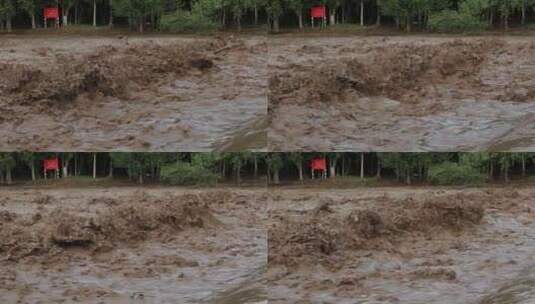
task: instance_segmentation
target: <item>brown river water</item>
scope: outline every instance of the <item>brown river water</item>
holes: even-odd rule
[[[0,49],[0,87],[6,92],[0,98],[0,135],[3,139],[0,146],[3,151],[31,150],[78,151],[193,151],[264,150],[267,145],[266,136],[267,102],[266,98],[267,76],[265,37],[257,36],[239,38],[229,37],[192,38],[167,36],[121,37],[91,37],[84,39],[77,37],[40,37],[24,36],[3,39]]]
[[[268,47],[269,59],[268,66],[270,98],[270,127],[268,133],[270,150],[281,151],[429,151],[479,151],[484,150],[515,151],[535,150],[535,44],[530,37],[487,37],[429,36],[377,37],[284,37],[270,39]]]
[[[444,195],[447,202],[459,199],[475,201],[493,201],[486,208],[481,224],[463,231],[449,232],[445,230],[422,234],[416,233],[385,241],[377,239],[371,249],[342,251],[326,256],[314,253],[314,248],[292,258],[302,261],[291,267],[280,263],[279,247],[270,247],[268,273],[270,303],[399,303],[424,304],[428,303],[507,304],[535,303],[535,270],[534,266],[535,248],[535,220],[533,194],[533,189],[511,190],[480,190],[476,189],[432,191],[415,188],[415,190],[396,189],[342,190],[337,191],[291,190],[274,193],[275,200],[270,207],[270,223],[278,223],[282,214],[299,219],[323,203],[328,202],[331,216],[340,213],[346,215],[356,208],[371,208],[382,213],[386,196],[387,203],[407,200],[437,200]],[[288,237],[287,241],[305,238],[294,231],[287,231],[297,235]],[[345,223],[341,222],[332,226],[333,231],[344,229]],[[507,192],[519,193],[518,198],[508,197]]]

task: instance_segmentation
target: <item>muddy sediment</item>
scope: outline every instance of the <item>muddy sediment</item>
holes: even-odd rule
[[[205,203],[195,196],[187,195],[164,199],[156,199],[132,197],[124,197],[119,200],[129,202],[106,208],[93,217],[85,217],[65,211],[58,207],[46,213],[38,212],[30,216],[14,216],[8,212],[10,220],[2,224],[2,230],[0,234],[2,241],[0,245],[1,251],[8,254],[4,257],[8,260],[17,261],[29,256],[36,256],[49,259],[56,254],[61,254],[63,249],[71,247],[82,247],[93,251],[98,250],[102,247],[114,247],[117,242],[123,242],[127,243],[143,241],[149,238],[153,240],[174,234],[190,228],[213,228],[221,224],[214,216]],[[33,202],[38,204],[44,201],[50,201],[50,196],[40,196]],[[52,256],[47,255],[52,252]]]
[[[520,38],[441,38],[424,36],[402,38],[390,37],[293,39],[274,39],[269,47],[270,59],[269,73],[270,119],[272,123],[269,132],[270,144],[274,150],[305,150],[309,149],[394,151],[461,150],[500,147],[519,138],[533,137],[535,133],[531,127],[526,131],[520,121],[533,121],[535,95],[532,69],[535,56],[535,46],[531,41]],[[512,146],[506,149],[525,148]]]
[[[535,243],[531,235],[535,228],[535,217],[531,189],[513,190],[509,189],[417,190],[370,190],[305,191],[290,190],[274,193],[269,211],[269,242],[268,275],[270,303],[354,303],[355,299],[368,303],[471,303],[478,299],[488,299],[497,286],[507,286],[509,278],[514,278],[531,267],[529,259]]]
[[[423,201],[415,201],[409,198],[401,201],[388,202],[388,206],[380,205],[372,209],[360,209],[348,210],[342,213],[333,211],[326,202],[313,209],[305,212],[299,216],[276,216],[279,220],[276,224],[270,227],[270,263],[290,265],[294,264],[301,258],[309,259],[312,264],[323,260],[333,262],[329,259],[334,253],[346,250],[380,250],[393,251],[398,242],[403,242],[405,234],[432,234],[434,229],[442,231],[452,229],[460,232],[464,227],[480,224],[484,214],[484,209],[481,203],[465,200],[462,194],[428,199]]]
[[[249,297],[261,300],[266,298],[258,268],[265,267],[266,251],[265,229],[262,223],[263,196],[252,191],[177,191],[155,190],[139,191],[134,194],[121,188],[110,191],[81,190],[75,196],[63,190],[37,191],[10,191],[2,194],[5,202],[0,209],[0,267],[2,271],[0,301],[8,302],[38,303],[42,301],[104,301],[108,303],[124,303],[133,299],[144,299],[145,303],[158,303],[179,300],[184,303],[196,303],[225,296],[232,290],[240,289]]]
[[[73,150],[135,149],[140,150],[215,150],[227,143],[216,142],[217,137],[236,141],[232,136],[250,128],[250,122],[265,118],[267,105],[263,92],[267,86],[266,70],[263,56],[259,56],[265,48],[265,41],[259,38],[241,39],[230,37],[220,37],[201,39],[145,38],[131,39],[127,37],[91,39],[87,41],[65,38],[72,43],[65,49],[62,39],[49,41],[23,37],[10,41],[0,51],[7,54],[0,63],[0,83],[2,112],[1,129],[18,130],[5,135],[6,141],[1,145],[4,150],[46,149],[53,145],[54,149]],[[241,148],[257,150],[264,148],[266,143],[254,142],[254,146]],[[31,42],[43,44],[38,50]]]
[[[384,96],[391,99],[396,99],[409,104],[417,104],[430,92],[426,92],[430,84],[437,85],[458,80],[462,77],[466,83],[474,85],[474,79],[470,77],[476,74],[492,48],[503,46],[503,41],[497,40],[470,41],[456,40],[433,45],[404,44],[392,46],[378,46],[365,52],[374,54],[369,58],[354,58],[341,60],[334,65],[322,65],[318,67],[296,73],[294,69],[278,74],[270,75],[270,89],[273,103],[282,102],[299,103],[332,102],[351,102],[351,97],[366,96]],[[307,54],[307,48],[303,47],[301,52]]]
[[[93,53],[77,58],[73,56],[59,56],[57,65],[45,71],[35,66],[19,64],[3,64],[0,68],[2,72],[12,76],[8,78],[2,78],[1,86],[5,92],[10,93],[10,102],[38,107],[44,105],[49,107],[56,106],[60,109],[67,102],[74,102],[77,97],[82,94],[99,94],[105,96],[129,98],[127,93],[140,91],[165,77],[179,78],[187,75],[190,70],[195,69],[205,72],[211,69],[214,65],[212,60],[208,58],[206,54],[211,53],[224,45],[223,41],[214,41],[210,43],[159,45],[149,43],[121,48],[117,48],[112,46],[99,49]]]

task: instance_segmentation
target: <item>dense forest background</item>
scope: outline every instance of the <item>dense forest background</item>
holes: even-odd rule
[[[213,185],[219,181],[233,181],[240,185],[244,177],[250,180],[264,179],[266,172],[266,154],[246,152],[232,153],[77,153],[66,153],[2,152],[0,156],[0,184],[11,184],[15,181],[31,181],[36,182],[46,179],[56,179],[70,177],[88,177],[93,179],[106,178],[127,179],[140,184],[148,182],[164,183],[184,185],[201,184]],[[59,171],[49,171],[45,177],[43,160],[57,158],[59,162]]]
[[[528,26],[535,18],[534,13],[535,1],[531,0],[325,0],[321,1],[309,0],[271,0],[271,10],[277,7],[274,17],[280,19],[285,26],[296,26],[302,28],[311,24],[309,10],[312,6],[323,4],[327,6],[327,25],[354,23],[361,26],[380,25],[390,25],[409,32],[415,29],[421,30],[446,31],[487,29],[500,28],[507,29],[511,26]]]
[[[266,177],[270,184],[291,183],[303,183],[314,180],[348,180],[355,184],[371,185],[383,182],[411,185],[417,183],[444,185],[473,185],[494,182],[508,183],[512,180],[535,180],[535,153],[319,153],[254,153],[250,152],[230,153],[34,153],[30,152],[10,153],[0,153],[0,184],[11,184],[15,181],[31,181],[36,182],[44,179],[43,159],[59,158],[60,167],[57,172],[48,172],[47,178],[52,179],[76,176],[83,176],[94,179],[106,177],[120,179],[126,179],[139,184],[150,182],[184,185],[214,184],[221,180],[241,184],[243,180],[252,180],[265,181]],[[310,161],[317,157],[326,159],[326,172],[311,174]]]
[[[458,185],[481,184],[487,182],[503,182],[508,183],[513,179],[529,179],[535,176],[535,153],[495,153],[485,152],[477,153],[447,152],[433,153],[393,153],[278,153],[270,154],[269,182],[276,184],[286,180],[303,182],[313,177],[310,167],[310,160],[316,157],[325,158],[327,165],[327,171],[324,178],[331,179],[350,177],[355,182],[372,185],[383,180],[393,181],[397,183],[410,185],[414,183],[419,183],[443,185]],[[322,175],[317,173],[313,176],[317,179],[322,179]]]
[[[126,26],[139,31],[150,30],[185,30],[200,31],[206,29],[217,29],[251,27],[267,24],[271,31],[278,32],[281,27],[302,29],[311,25],[310,8],[317,5],[325,5],[327,9],[326,27],[341,24],[354,24],[362,26],[371,26],[386,25],[410,32],[416,30],[444,31],[494,29],[499,28],[508,29],[512,26],[519,27],[531,27],[530,23],[535,20],[535,0],[0,0],[0,30],[10,31],[14,28],[34,28],[43,27],[43,7],[57,7],[61,15],[60,22],[61,26],[84,24],[95,26]]]

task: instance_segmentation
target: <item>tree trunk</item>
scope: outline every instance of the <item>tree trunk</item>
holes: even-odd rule
[[[33,159],[30,164],[31,173],[32,181],[35,182],[36,180],[35,169],[35,165]]]
[[[342,154],[342,162],[341,175],[344,176],[346,175],[345,162],[345,154]]]
[[[139,184],[143,184],[144,183],[143,176],[143,170],[141,170],[138,176],[138,182]]]
[[[377,14],[376,25],[379,26],[381,25],[381,15],[380,6],[378,6],[377,9]]]
[[[97,20],[96,16],[97,12],[97,5],[96,0],[93,0],[93,27],[96,27],[97,25]]]
[[[241,183],[241,164],[238,164],[236,167],[236,176],[238,185],[242,184]]]
[[[298,166],[299,178],[300,182],[303,182],[304,178],[303,177],[303,167],[302,162],[299,162]]]
[[[255,26],[258,25],[258,8],[256,3],[255,1],[254,8],[254,24]]]
[[[93,179],[96,179],[96,171],[97,165],[96,167],[97,158],[97,154],[95,153],[93,153]]]
[[[377,171],[376,176],[377,178],[381,178],[381,164],[379,159],[378,158],[377,165]]]
[[[522,176],[525,177],[526,175],[526,163],[525,154],[522,154],[521,158],[522,156],[521,162],[522,160]]]
[[[76,153],[74,156],[74,176],[77,176],[78,174],[78,159]]]
[[[112,28],[113,26],[113,8],[112,3],[113,5],[113,0],[110,0],[109,3],[109,27]]]
[[[526,17],[526,1],[524,0],[522,1],[521,12],[521,24],[524,25],[525,25]]]
[[[31,19],[32,29],[36,29],[36,24],[35,13],[31,13]]]
[[[6,181],[7,185],[11,185],[12,183],[12,179],[11,168],[7,168],[6,171]]]
[[[63,13],[63,17],[62,22],[63,20],[63,26],[68,26],[68,13],[69,9],[67,8],[61,13]]]
[[[360,26],[364,26],[364,0],[360,0]]]
[[[139,26],[138,28],[140,33],[143,33],[144,31],[144,19],[145,18],[141,17],[139,22]]]
[[[278,170],[274,170],[273,173],[273,182],[274,184],[278,184],[280,183],[279,176],[279,170],[277,169]]]
[[[297,12],[299,27],[299,29],[303,29],[303,23],[302,12],[301,10]]]
[[[109,170],[109,177],[112,178],[113,176],[113,162],[111,158],[110,157]]]
[[[407,170],[406,177],[406,181],[407,185],[411,185],[412,181],[411,180],[411,175],[410,170]]]
[[[331,178],[335,178],[336,176],[336,161],[333,157],[333,159],[330,159],[329,164],[329,177]]]
[[[256,154],[254,156],[254,178],[256,179],[258,175],[258,162]]]
[[[362,151],[360,154],[361,158],[360,156],[360,161],[361,159],[360,164],[360,179],[363,180],[364,178],[364,154]]]
[[[272,21],[273,23],[273,32],[275,33],[279,33],[279,17],[275,17],[275,19],[274,17]]]
[[[504,22],[504,26],[505,30],[508,30],[509,29],[509,25],[508,21],[509,17],[509,12],[508,8],[507,8],[504,13],[503,15],[505,16],[503,16]]]
[[[8,17],[6,21],[6,28],[7,32],[12,32],[12,24],[11,17]]]
[[[150,17],[151,23],[151,27],[152,31],[156,30],[156,14],[155,14],[153,9],[151,9]]]
[[[336,24],[336,10],[334,9],[330,9],[329,16],[329,24],[332,26]]]

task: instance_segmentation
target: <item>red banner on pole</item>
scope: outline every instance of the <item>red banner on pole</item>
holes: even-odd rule
[[[311,17],[314,18],[325,18],[326,16],[326,7],[322,5],[323,6],[315,6],[311,8]]]
[[[44,12],[43,14],[45,19],[59,19],[59,15],[58,8],[54,7],[46,7],[48,8],[44,8]]]
[[[47,159],[43,160],[44,166],[44,170],[45,172],[51,170],[58,170],[59,168],[59,163],[58,158],[53,158],[51,159]]]
[[[327,159],[318,157],[311,160],[311,169],[314,170],[320,170],[325,171],[326,169],[326,160]]]

